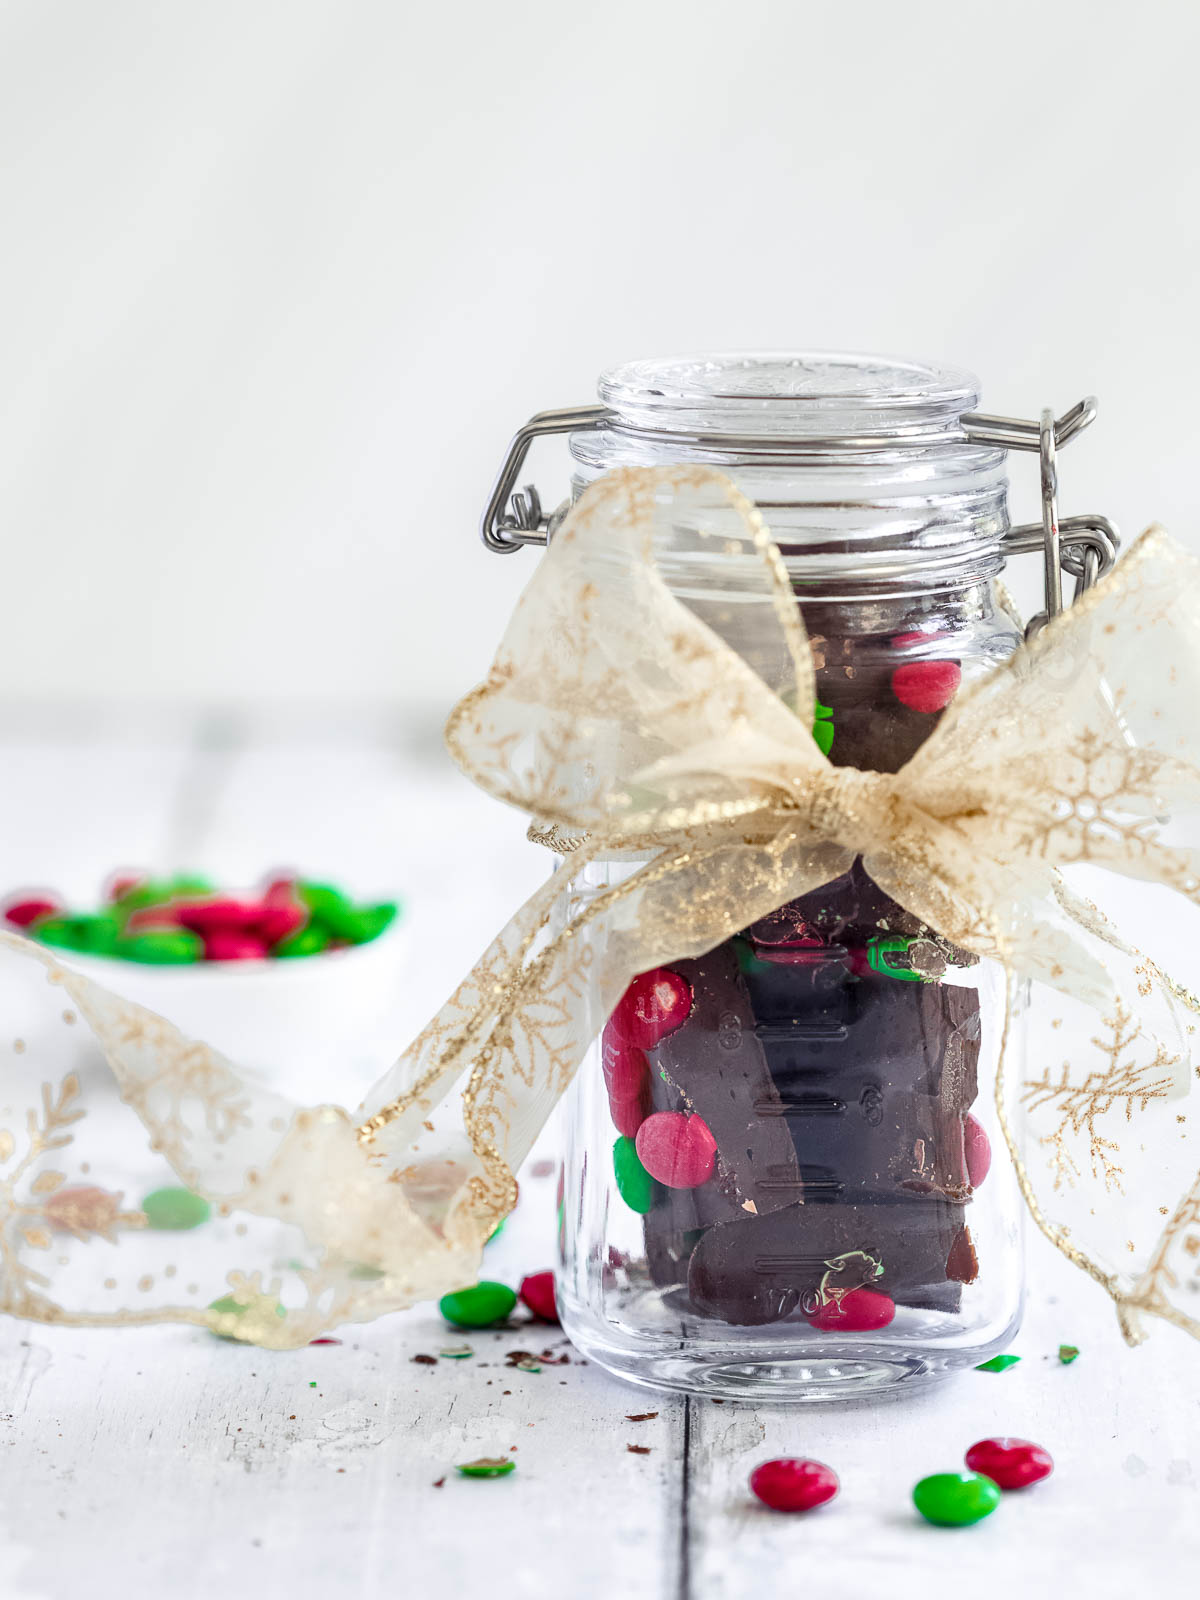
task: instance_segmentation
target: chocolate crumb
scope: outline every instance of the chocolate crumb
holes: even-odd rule
[[[724,1399],[713,1397],[712,1402],[713,1404],[722,1405],[726,1402]]]
[[[627,1452],[642,1455],[651,1453],[651,1447],[631,1443],[627,1445]]]
[[[511,1395],[512,1391],[506,1390],[502,1391],[502,1395]]]
[[[428,1365],[436,1365],[438,1358],[431,1354],[423,1353],[419,1353],[414,1355],[410,1360],[414,1363]]]
[[[660,1414],[656,1411],[636,1414],[627,1414],[627,1420],[634,1422],[641,1422],[655,1419]]]
[[[444,1486],[446,1480],[445,1475],[437,1480],[434,1480],[432,1486],[436,1488],[440,1488]]]

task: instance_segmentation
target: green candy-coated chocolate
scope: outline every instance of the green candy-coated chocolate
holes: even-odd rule
[[[379,937],[397,917],[399,908],[396,903],[388,902],[348,910],[339,920],[339,936],[354,944],[368,943]]]
[[[171,880],[154,879],[139,881],[115,899],[114,906],[119,913],[126,915],[136,910],[159,905],[170,900],[172,893]]]
[[[113,953],[119,934],[119,923],[115,917],[107,915],[46,916],[34,923],[30,931],[39,941],[51,946],[88,954],[105,955]]]
[[[913,1504],[926,1520],[937,1526],[964,1526],[976,1523],[995,1510],[1001,1499],[1001,1489],[989,1478],[972,1472],[954,1472],[931,1475],[919,1481],[912,1491]]]
[[[1058,1358],[1061,1364],[1071,1364],[1078,1358],[1080,1351],[1078,1347],[1066,1344],[1060,1344],[1058,1351]]]
[[[185,898],[200,896],[208,896],[216,893],[216,887],[212,880],[202,876],[191,874],[177,874],[172,877],[166,886],[169,896]]]
[[[272,956],[285,959],[311,956],[321,953],[327,949],[330,941],[330,934],[323,928],[310,923],[278,942],[272,949]]]
[[[249,1305],[238,1300],[235,1296],[229,1295],[220,1298],[210,1303],[208,1310],[228,1316],[241,1317],[250,1309]],[[216,1337],[237,1342],[247,1342],[238,1332],[232,1329],[226,1330],[209,1329]],[[275,1304],[275,1315],[281,1319],[286,1318],[286,1308],[281,1304]]]
[[[158,928],[123,937],[117,941],[113,953],[124,959],[147,964],[189,964],[202,960],[204,948],[202,938],[188,929]]]
[[[510,1314],[516,1305],[517,1297],[514,1291],[502,1283],[484,1280],[471,1287],[442,1296],[438,1307],[446,1321],[455,1326],[466,1327],[485,1327],[504,1319]]]
[[[295,897],[308,909],[312,922],[322,925],[332,937],[349,937],[348,931],[344,931],[355,914],[355,909],[348,896],[334,886],[300,879],[294,886]]]
[[[474,1461],[457,1465],[457,1471],[465,1477],[478,1478],[492,1478],[510,1475],[515,1469],[516,1463],[508,1458],[480,1458]]]
[[[1000,1373],[1006,1371],[1020,1362],[1021,1358],[1017,1355],[1007,1354],[1000,1354],[983,1363],[977,1365],[976,1370],[988,1372]]]
[[[613,1164],[617,1189],[625,1203],[638,1214],[645,1215],[652,1209],[655,1197],[655,1182],[641,1162],[633,1140],[623,1136],[615,1141],[613,1148]]]
[[[194,1228],[208,1221],[211,1215],[211,1205],[203,1197],[183,1187],[164,1187],[150,1193],[142,1200],[141,1208],[151,1229],[180,1231]]]

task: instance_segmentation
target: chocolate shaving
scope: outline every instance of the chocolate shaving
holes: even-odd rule
[[[636,1414],[627,1414],[627,1420],[634,1422],[641,1422],[655,1419],[660,1414],[656,1411]]]
[[[438,1357],[425,1353],[418,1353],[411,1357],[411,1362],[426,1365],[433,1365],[437,1364]]]
[[[627,1445],[627,1452],[643,1455],[651,1453],[651,1447],[631,1443]]]

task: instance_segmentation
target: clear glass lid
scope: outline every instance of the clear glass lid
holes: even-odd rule
[[[910,440],[924,444],[962,439],[957,419],[977,406],[981,386],[972,374],[955,368],[896,358],[828,352],[745,352],[659,358],[628,363],[605,372],[599,380],[599,398],[617,414],[613,421],[620,427],[659,432],[798,441]]]

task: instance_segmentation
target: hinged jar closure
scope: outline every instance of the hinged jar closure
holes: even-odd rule
[[[1085,399],[1056,421],[1048,411],[1036,422],[978,414],[979,381],[962,370],[891,358],[830,353],[764,353],[697,356],[633,362],[606,372],[599,381],[600,405],[537,414],[517,433],[492,493],[481,532],[489,549],[511,552],[526,543],[545,543],[567,505],[548,515],[534,486],[512,493],[529,447],[542,434],[567,433],[574,462],[574,495],[612,467],[689,462],[709,464],[727,473],[763,512],[803,594],[905,593],[909,586],[987,580],[1012,553],[1044,552],[1047,616],[1062,608],[1061,569],[1073,574],[1078,594],[1113,564],[1118,541],[1115,527],[1100,515],[1058,518],[1055,453],[1095,416],[1095,401]],[[1006,450],[1041,452],[1042,522],[1012,527],[1007,514]]]

